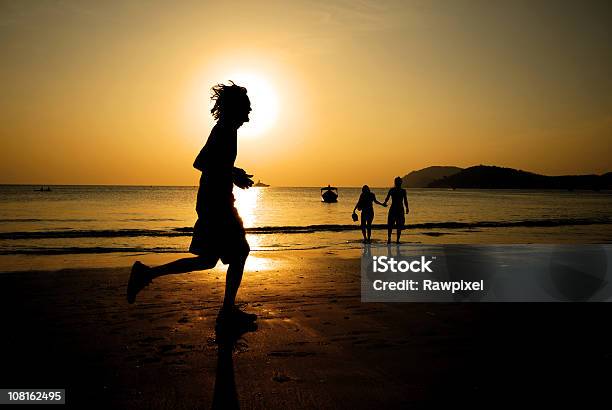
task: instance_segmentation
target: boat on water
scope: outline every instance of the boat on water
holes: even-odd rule
[[[326,187],[321,188],[321,196],[322,202],[329,203],[333,203],[337,202],[338,196],[338,189],[329,185]]]
[[[50,192],[51,190],[51,189],[48,185],[45,189],[42,185],[39,189],[35,189],[35,191],[40,192]]]
[[[254,184],[255,187],[268,187],[271,185],[262,182],[259,180],[258,179],[257,183]]]

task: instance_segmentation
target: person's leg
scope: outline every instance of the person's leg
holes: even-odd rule
[[[240,286],[245,264],[246,258],[244,259],[235,261],[230,263],[226,275],[226,280],[225,293],[223,303],[223,309],[230,309],[234,308],[237,293]]]
[[[366,232],[366,218],[362,212],[361,219],[361,230],[364,243],[367,239]]]
[[[367,233],[367,241],[370,242],[371,240],[372,221],[372,219],[368,219],[366,223]]]
[[[239,309],[235,306],[237,293],[239,289],[243,275],[246,260],[250,252],[250,248],[243,232],[242,236],[232,248],[231,255],[222,258],[222,262],[229,264],[226,276],[226,282],[224,298],[222,307],[217,318],[217,324],[232,322],[252,322],[257,319],[257,315],[244,312]]]
[[[243,324],[252,323],[257,320],[257,315],[252,313],[248,313],[241,310],[236,306],[236,296],[240,286],[242,277],[243,275],[246,256],[242,259],[238,259],[234,261],[230,261],[226,277],[226,282],[225,293],[222,308],[221,308],[217,317],[217,326],[224,326],[230,323]]]
[[[194,257],[182,258],[166,264],[150,268],[149,273],[152,279],[161,276],[172,274],[177,274],[190,272],[194,271],[211,269],[215,267],[217,262],[217,258],[211,258],[200,256]]]
[[[397,241],[396,241],[399,245],[400,241],[401,233],[404,227],[405,223],[405,217],[402,210],[402,213],[398,215],[397,226]]]
[[[221,258],[222,262],[229,265],[226,275],[226,283],[223,304],[217,317],[217,325],[222,327],[227,324],[232,323],[249,323],[253,322],[257,319],[257,315],[244,312],[239,309],[235,306],[236,296],[240,286],[244,270],[246,260],[250,252],[250,247],[247,241],[242,221],[235,208],[232,208],[232,214],[225,223],[224,229],[225,241],[222,248],[223,249]]]
[[[143,264],[139,261],[135,262],[132,268],[127,287],[127,299],[130,304],[134,303],[138,293],[148,285],[153,279],[163,275],[183,273],[199,270],[204,270],[213,268],[216,264],[218,258],[204,257],[199,256],[197,257],[183,258],[166,264],[155,267],[149,267]]]
[[[391,239],[393,228],[394,223],[393,216],[390,209],[388,216],[388,222],[387,220],[388,227],[387,231],[388,235],[388,238],[387,243],[389,244],[391,243]]]

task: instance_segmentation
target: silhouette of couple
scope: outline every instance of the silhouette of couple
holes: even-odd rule
[[[382,203],[377,200],[375,194],[372,193],[368,185],[362,186],[362,192],[353,210],[354,215],[356,210],[361,210],[361,229],[364,243],[371,243],[371,228],[374,217],[374,211],[373,204],[375,203],[382,206],[387,207],[387,203],[391,198],[391,205],[388,212],[388,218],[387,222],[388,228],[388,236],[387,243],[391,243],[392,232],[394,228],[397,230],[396,242],[399,243],[402,229],[404,228],[405,220],[405,214],[409,214],[409,209],[406,190],[401,187],[403,181],[399,176],[394,179],[394,187],[389,190],[385,200]]]
[[[156,267],[149,267],[138,261],[133,264],[127,288],[127,301],[133,304],[138,293],[156,278],[164,275],[185,273],[193,271],[211,269],[215,267],[219,259],[225,264],[229,265],[226,276],[225,292],[222,306],[217,317],[217,325],[230,324],[242,324],[254,322],[258,316],[238,309],[235,304],[236,296],[242,279],[245,262],[250,251],[242,221],[234,205],[233,184],[243,189],[249,189],[253,184],[252,176],[240,168],[234,167],[237,151],[237,131],[249,118],[251,107],[246,88],[237,85],[230,81],[230,85],[218,84],[212,88],[214,105],[211,112],[216,122],[205,145],[196,158],[193,167],[202,172],[197,197],[196,210],[198,218],[195,224],[189,251],[197,256],[184,258]]]

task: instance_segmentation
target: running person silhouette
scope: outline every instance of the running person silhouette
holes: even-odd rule
[[[356,209],[361,211],[361,229],[364,243],[369,243],[371,240],[371,227],[374,216],[374,212],[373,203],[387,207],[386,205],[377,200],[375,194],[371,192],[368,185],[364,185],[358,201],[353,210],[354,214]]]
[[[402,179],[399,176],[394,179],[394,187],[389,190],[383,205],[386,206],[387,203],[390,197],[392,201],[388,213],[388,238],[387,243],[391,243],[391,237],[394,226],[397,230],[397,236],[396,243],[400,243],[401,232],[405,223],[404,206],[405,204],[405,214],[409,214],[409,209],[406,190],[401,187],[402,183]]]
[[[227,270],[224,300],[217,319],[217,323],[229,321],[256,321],[256,315],[243,312],[235,306],[235,299],[242,279],[245,261],[250,251],[242,221],[234,205],[233,184],[245,190],[253,185],[252,177],[242,169],[234,167],[237,151],[237,131],[249,118],[251,107],[246,88],[241,87],[230,81],[230,85],[218,84],[212,88],[214,104],[211,113],[217,121],[206,143],[192,165],[202,173],[197,197],[196,210],[198,218],[195,224],[189,251],[198,256],[185,258],[155,267],[149,267],[138,261],[133,265],[127,288],[127,299],[129,303],[134,303],[137,294],[155,278],[165,275],[210,269],[216,266],[219,259],[225,264],[230,264]]]

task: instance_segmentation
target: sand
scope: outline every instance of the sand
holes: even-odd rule
[[[360,302],[358,251],[253,252],[238,298],[246,310],[259,314],[257,330],[246,333],[234,344],[216,338],[214,327],[215,317],[222,298],[225,268],[160,278],[139,295],[135,305],[127,305],[124,291],[130,267],[7,273],[0,275],[2,372],[0,388],[66,388],[69,408],[171,409],[228,408],[278,409],[325,408],[431,408],[443,405],[496,408],[511,404],[552,404],[577,400],[582,406],[605,395],[608,382],[597,371],[607,371],[612,363],[612,337],[609,330],[610,304],[373,304]]]

